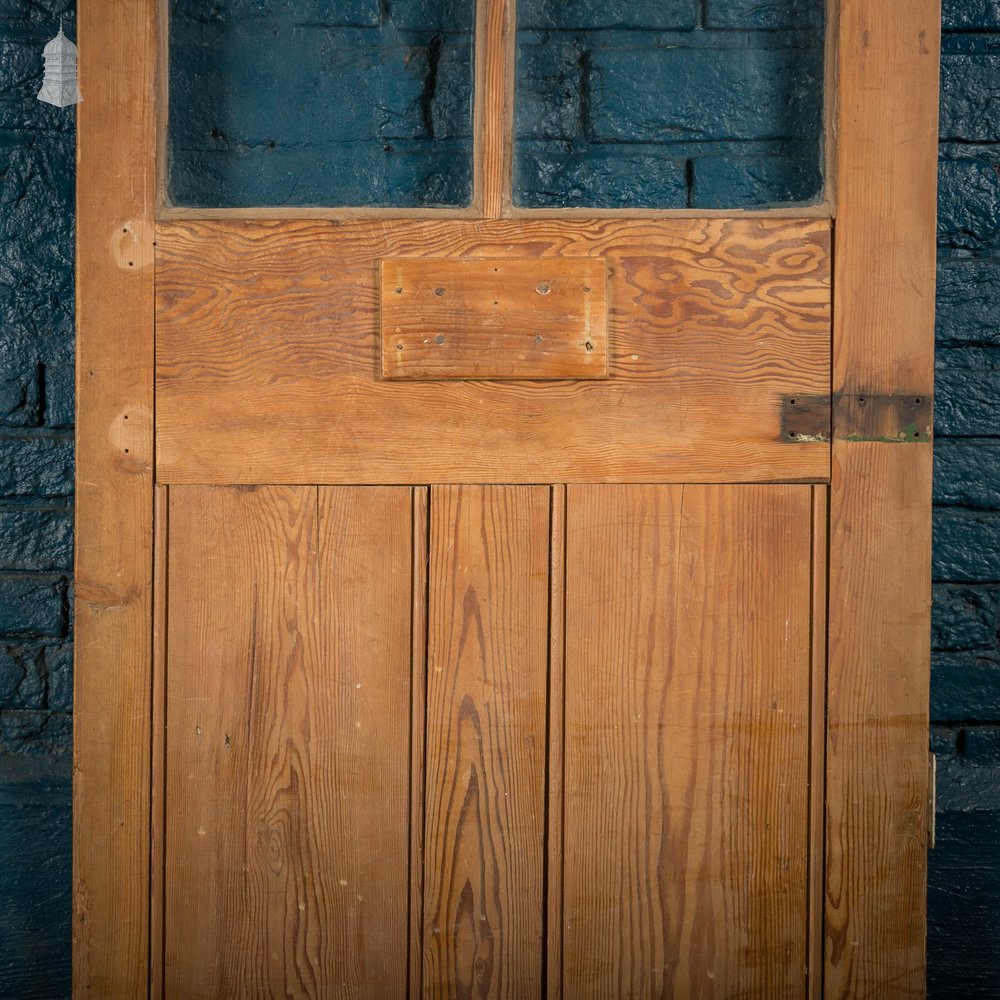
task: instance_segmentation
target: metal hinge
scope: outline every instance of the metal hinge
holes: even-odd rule
[[[814,443],[835,440],[862,442],[907,443],[931,443],[933,428],[933,397],[929,394],[897,395],[862,394],[853,395],[837,394],[832,397],[797,395],[783,397],[781,409],[781,439],[789,443]]]

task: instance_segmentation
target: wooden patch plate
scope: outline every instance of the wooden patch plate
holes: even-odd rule
[[[604,378],[608,377],[606,267],[601,258],[527,259],[472,259],[394,258],[381,261],[381,342],[382,376],[387,379],[517,379],[523,380]]]

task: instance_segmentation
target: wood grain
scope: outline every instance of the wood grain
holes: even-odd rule
[[[830,998],[925,995],[927,735],[929,671],[930,448],[919,445],[844,441],[846,411],[835,414],[830,516],[830,605],[828,691],[825,995]],[[940,10],[939,0],[895,4],[884,0],[840,0],[838,38],[838,155],[833,392],[848,397],[884,395],[928,399],[933,387],[933,334]]]
[[[446,379],[527,379],[602,378],[607,376],[607,325],[606,272],[604,260],[588,258],[506,259],[393,258],[381,261],[380,339],[383,378]]]
[[[441,487],[431,488],[426,761],[423,996],[432,997],[514,998],[536,996],[542,991],[543,879],[544,874],[549,500],[548,487]]]
[[[260,488],[173,488],[170,492],[169,608],[167,725],[166,994],[171,997],[403,997],[406,992],[410,773],[411,497],[409,489]]]
[[[829,662],[828,695],[826,894],[826,996],[846,999],[861,996],[923,997],[925,993],[924,946],[926,927],[928,681],[930,669],[930,543],[931,448],[922,445],[837,442],[831,493]]]
[[[568,490],[566,575],[565,799],[563,992],[566,997],[802,997],[805,991],[810,680],[811,493],[808,487],[780,486],[570,486]]]
[[[155,0],[121,4],[81,0],[78,19],[79,75],[86,100],[79,106],[76,217],[76,287],[77,375],[73,841],[73,986],[75,998],[114,998],[147,995],[149,962],[153,403],[153,272]]]
[[[780,439],[782,397],[789,394],[829,394],[829,224],[822,221],[697,220],[653,222],[609,221],[592,222],[197,223],[160,225],[157,250],[158,474],[164,482],[511,482],[828,479],[828,443],[788,444]],[[606,257],[609,263],[609,379],[604,381],[387,383],[379,380],[377,261],[394,256],[474,258]]]
[[[514,40],[514,14],[515,0],[480,0],[477,33],[476,120],[477,150],[476,174],[482,213],[486,219],[497,219],[510,209],[511,193],[515,45]]]

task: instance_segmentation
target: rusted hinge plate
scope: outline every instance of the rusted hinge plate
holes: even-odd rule
[[[790,443],[828,442],[832,439],[857,442],[916,443],[931,442],[933,435],[933,397],[925,394],[901,395],[838,394],[834,396],[787,396],[782,399],[781,439]]]

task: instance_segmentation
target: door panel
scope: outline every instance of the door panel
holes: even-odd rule
[[[805,990],[810,662],[811,490],[801,486],[572,486],[567,491],[563,988],[565,997],[801,997]]]
[[[162,483],[503,483],[828,480],[829,430],[790,438],[781,421],[785,398],[822,397],[829,413],[830,360],[829,220],[639,220],[517,221],[176,222],[157,226],[157,476]],[[605,258],[608,264],[608,379],[583,381],[387,381],[380,379],[379,265],[386,258],[539,259],[561,257]]]
[[[408,921],[411,544],[411,490],[403,488],[182,488],[170,490],[168,560],[165,981],[167,997],[346,996],[377,999],[405,995]]]
[[[431,489],[426,752],[424,910],[424,995],[435,997],[529,997],[539,995],[542,982],[548,653],[550,488],[546,487],[442,486]]]

